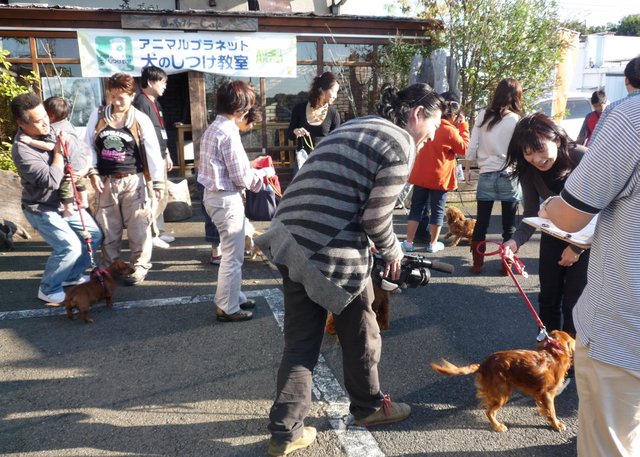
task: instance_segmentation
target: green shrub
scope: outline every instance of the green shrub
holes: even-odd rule
[[[12,142],[18,128],[11,111],[10,104],[15,96],[32,91],[39,83],[39,78],[33,71],[27,76],[16,75],[10,70],[11,64],[5,60],[10,51],[4,50],[3,49],[0,53],[0,169],[4,170],[17,171],[11,157],[11,150]]]

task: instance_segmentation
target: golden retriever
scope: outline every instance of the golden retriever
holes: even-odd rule
[[[528,350],[514,350],[497,352],[489,356],[481,364],[474,364],[464,367],[458,367],[443,359],[440,365],[431,364],[432,368],[439,373],[450,376],[463,375],[477,373],[475,381],[478,391],[477,396],[482,399],[481,405],[487,407],[486,414],[494,429],[501,432],[506,431],[507,427],[496,419],[496,412],[506,404],[514,388],[534,398],[540,415],[545,416],[555,430],[565,430],[565,425],[558,421],[555,412],[554,399],[558,390],[562,386],[567,370],[572,366],[575,347],[575,340],[567,333],[560,331],[552,331],[548,338],[539,343],[536,351]]]

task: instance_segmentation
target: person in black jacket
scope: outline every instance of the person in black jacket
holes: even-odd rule
[[[336,99],[339,89],[338,78],[332,72],[326,72],[321,75],[314,77],[308,95],[308,101],[295,105],[292,111],[290,123],[287,132],[287,137],[291,140],[298,139],[298,150],[305,149],[309,154],[311,148],[307,145],[303,138],[308,135],[307,141],[315,147],[327,134],[340,126],[341,121],[339,112],[331,106]],[[297,161],[294,170],[294,176],[298,170]]]
[[[564,129],[543,113],[534,113],[523,118],[517,124],[508,148],[505,170],[511,166],[513,170],[510,176],[519,179],[523,191],[524,203],[524,217],[537,217],[541,199],[559,195],[571,173],[578,165],[587,151],[585,147],[571,143]],[[548,331],[562,330],[574,337],[576,333],[571,312],[587,283],[587,273],[589,257],[589,251],[542,232],[540,244],[539,277],[540,282],[539,307],[540,318]],[[536,229],[522,221],[511,239],[504,243],[507,254],[516,253],[521,246],[529,240]]]

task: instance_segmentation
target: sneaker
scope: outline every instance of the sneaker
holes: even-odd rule
[[[216,256],[218,257],[211,256],[209,262],[211,264],[216,265],[220,265],[221,263],[222,256]]]
[[[252,319],[253,313],[250,311],[241,310],[237,312],[232,314],[228,314],[219,308],[216,309],[217,320],[223,322],[227,322],[244,321]]]
[[[63,287],[77,285],[85,283],[85,282],[89,281],[90,277],[86,275],[83,275],[78,279],[74,281],[63,281],[62,284]]]
[[[170,247],[170,245],[164,241],[159,237],[156,237],[152,239],[152,243],[153,247],[164,249],[166,249]]]
[[[427,252],[432,253],[438,252],[444,249],[444,244],[441,242],[437,242],[433,244],[430,244],[427,248]]]
[[[409,252],[414,252],[415,250],[415,249],[412,242],[407,242],[406,240],[401,243],[404,250],[404,251]]]
[[[286,455],[296,450],[307,447],[315,441],[316,435],[316,429],[313,427],[304,427],[303,435],[297,440],[292,443],[286,444],[280,444],[270,440],[268,453],[273,456],[281,456]]]
[[[44,293],[41,289],[39,289],[38,294],[38,298],[48,303],[52,303],[59,304],[63,302],[65,298],[65,293],[64,291],[56,293],[48,294]]]
[[[175,241],[175,237],[163,234],[158,237],[158,238],[167,243],[171,243]]]
[[[127,276],[124,280],[124,284],[127,286],[133,286],[141,284],[146,277],[148,271],[143,268],[137,268],[133,274]]]
[[[253,309],[254,308],[256,304],[255,300],[251,299],[247,299],[246,303],[240,304],[240,308],[244,310],[251,309]]]
[[[402,403],[391,402],[388,395],[386,395],[380,408],[380,409],[363,419],[358,419],[354,418],[354,423],[359,426],[370,426],[396,422],[403,420],[410,415],[411,409],[409,405]]]

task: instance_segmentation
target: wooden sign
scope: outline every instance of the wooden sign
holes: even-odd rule
[[[123,29],[144,29],[179,30],[227,31],[258,32],[258,18],[234,17],[198,16],[174,15],[153,15],[122,15],[121,22]]]

